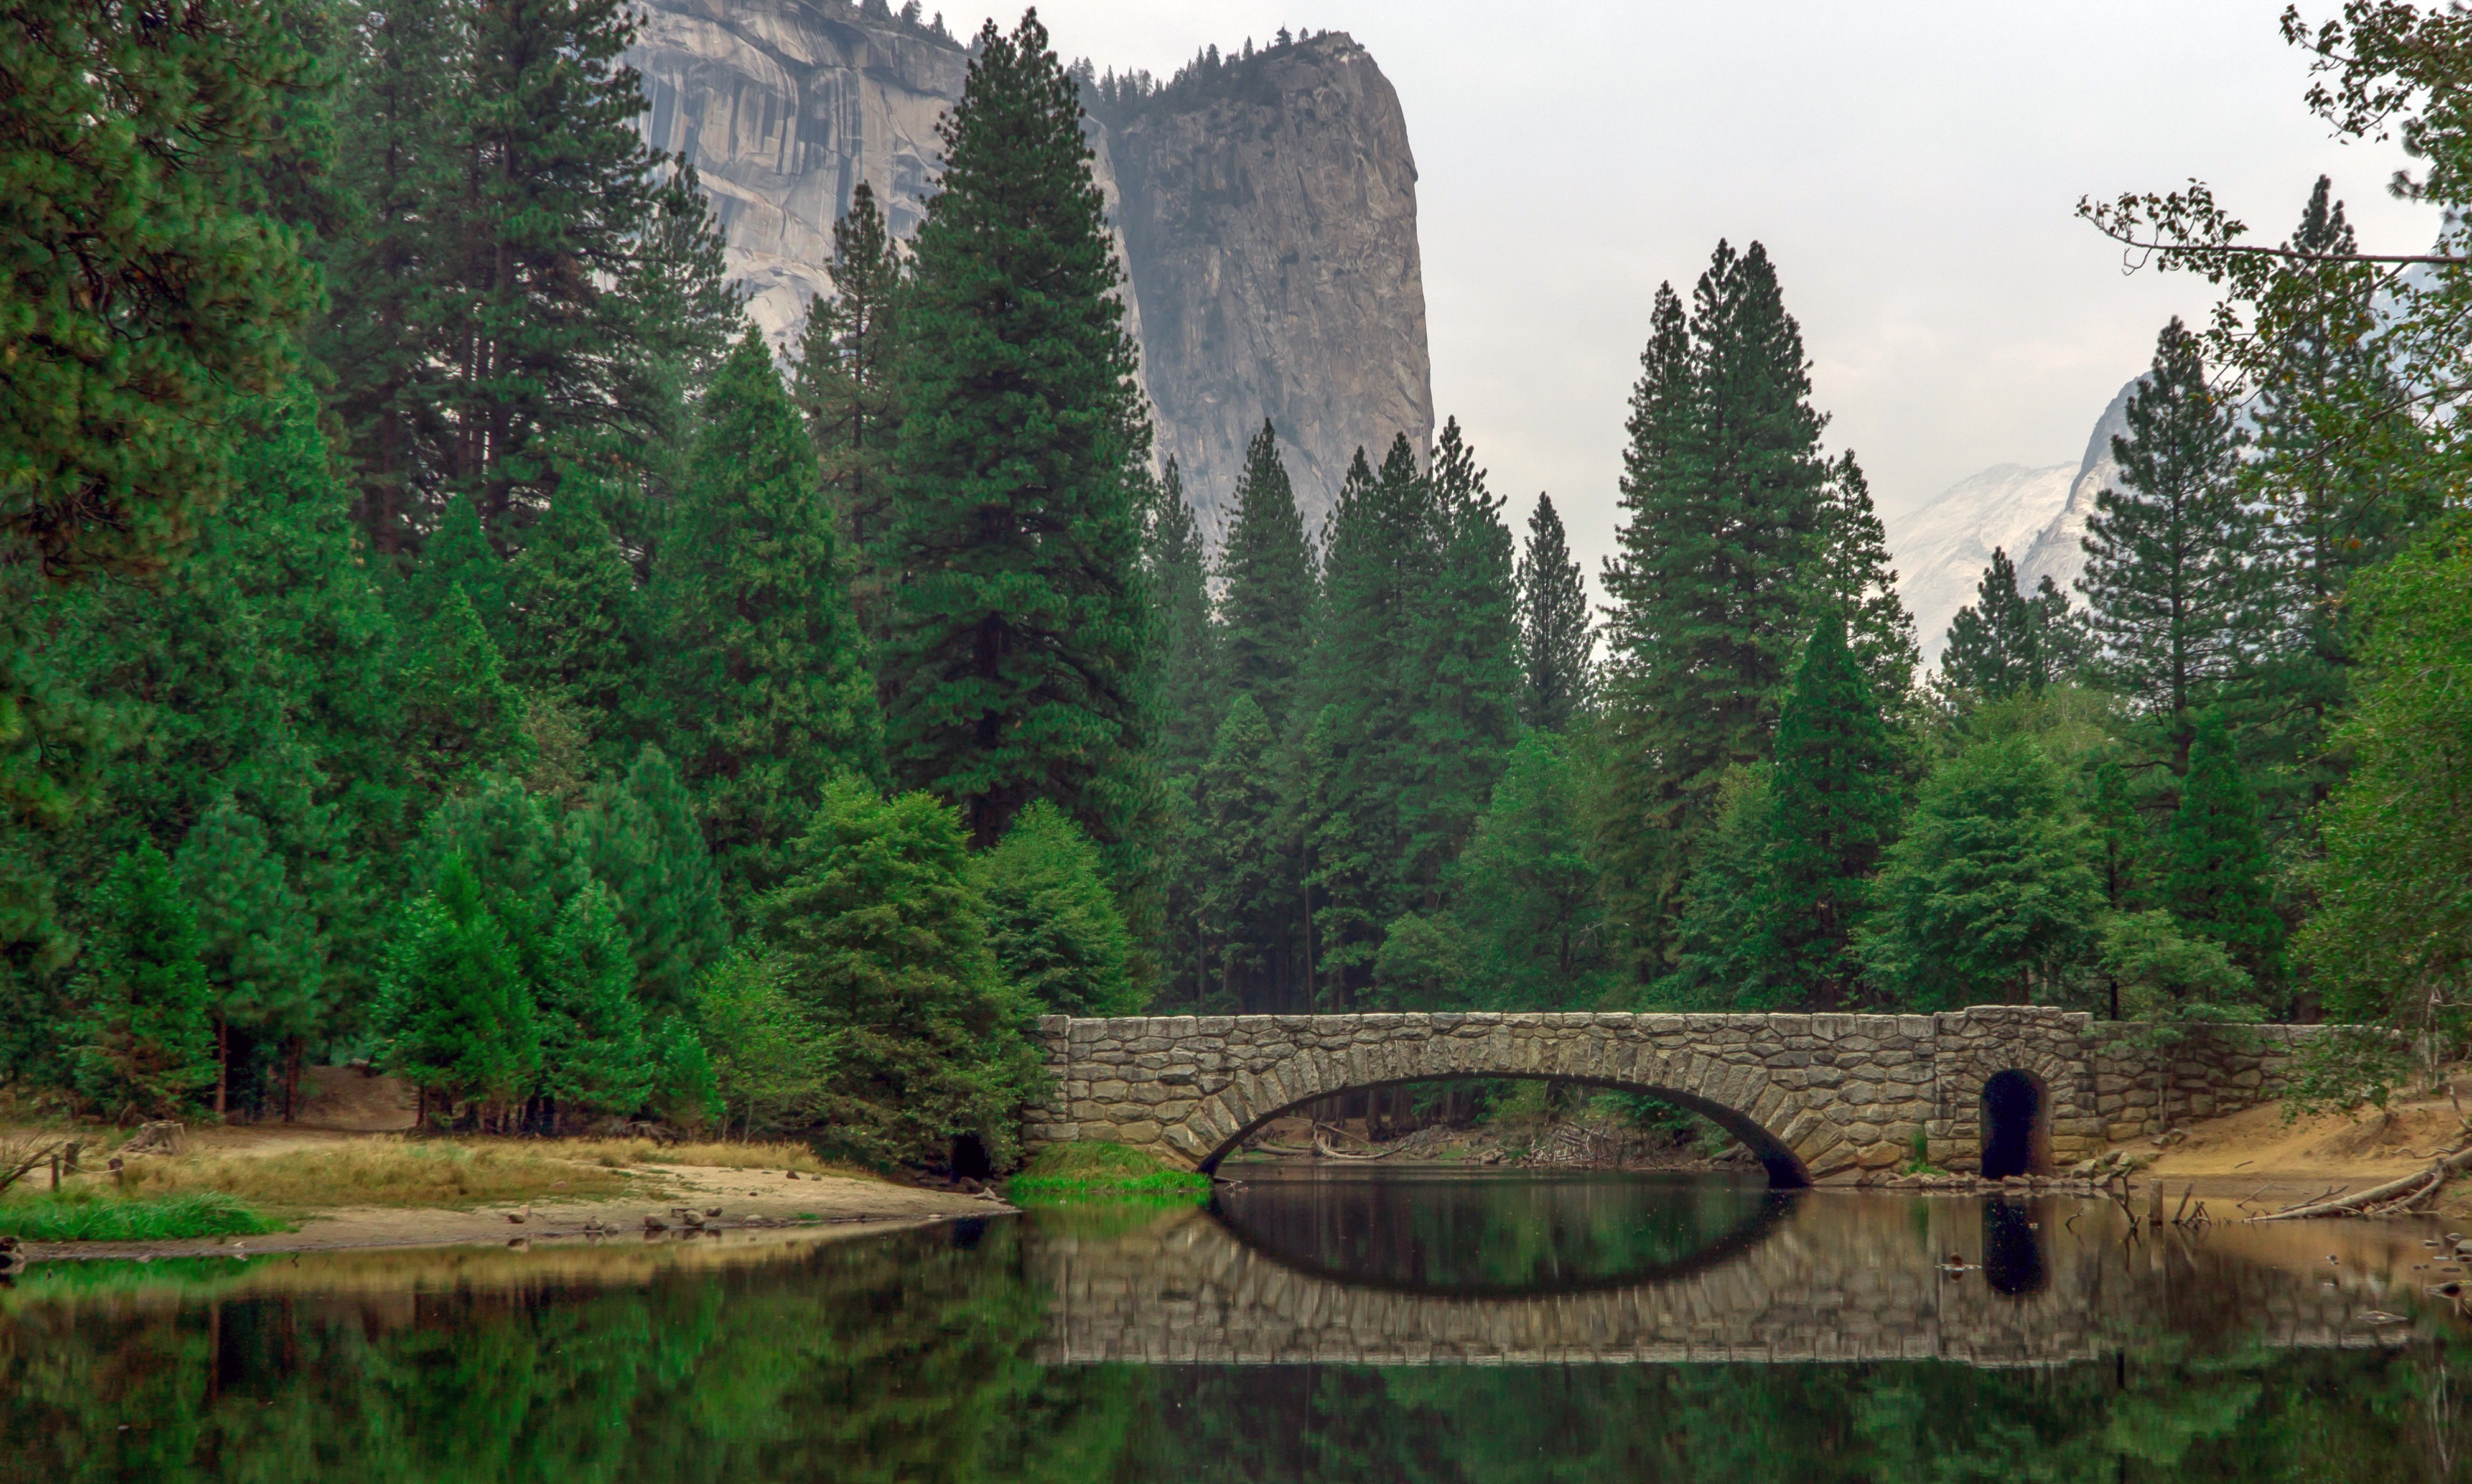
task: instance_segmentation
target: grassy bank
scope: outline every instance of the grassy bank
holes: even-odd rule
[[[511,1142],[468,1143],[381,1137],[262,1157],[240,1153],[131,1160],[124,1176],[128,1194],[151,1197],[215,1193],[278,1208],[306,1209],[360,1206],[466,1209],[479,1205],[538,1200],[616,1198],[629,1192],[631,1180],[625,1168],[582,1161],[564,1150]]]
[[[153,1197],[120,1198],[88,1187],[0,1201],[0,1233],[32,1242],[148,1241],[202,1237],[261,1234],[285,1230],[283,1226],[229,1194],[207,1192]]]
[[[1089,1198],[1147,1201],[1173,1204],[1198,1203],[1207,1199],[1211,1184],[1207,1176],[1175,1168],[1149,1152],[1111,1143],[1076,1143],[1045,1147],[1008,1184],[1008,1195],[1016,1204],[1045,1204]]]

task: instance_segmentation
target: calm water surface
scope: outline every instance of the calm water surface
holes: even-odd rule
[[[2418,1225],[2218,1226],[2132,1241],[2118,1211],[2093,1203],[1769,1192],[1757,1183],[1686,1177],[1251,1173],[1209,1210],[1096,1208],[955,1223],[869,1239],[784,1244],[767,1233],[583,1248],[42,1265],[0,1292],[0,1478],[36,1480],[940,1481],[2054,1480],[2436,1480],[2472,1477],[2472,1343]]]

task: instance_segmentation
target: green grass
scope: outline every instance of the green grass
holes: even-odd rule
[[[1044,1205],[1089,1199],[1129,1200],[1161,1204],[1198,1204],[1209,1198],[1209,1177],[1174,1168],[1153,1154],[1114,1143],[1078,1143],[1048,1146],[1008,1183],[1007,1194],[1016,1204]]]
[[[231,1196],[213,1192],[122,1200],[82,1190],[0,1203],[0,1234],[12,1234],[30,1242],[169,1240],[194,1237],[265,1234],[285,1228]]]

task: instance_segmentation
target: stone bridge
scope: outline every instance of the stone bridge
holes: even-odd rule
[[[1652,1095],[1709,1117],[1759,1157],[1775,1185],[1792,1186],[1890,1167],[1907,1159],[1919,1132],[1936,1164],[1997,1174],[2048,1170],[2174,1120],[2239,1110],[2275,1095],[2314,1027],[2228,1027],[2190,1037],[2164,1053],[2148,1049],[2137,1026],[2048,1008],[1997,1006],[1926,1015],[1518,1014],[1395,1014],[1040,1019],[1037,1033],[1054,1084],[1051,1102],[1029,1111],[1026,1145],[1099,1139],[1145,1146],[1208,1170],[1269,1120],[1306,1103],[1356,1089],[1457,1078],[1550,1078]]]
[[[1523,1296],[1456,1297],[1349,1281],[1252,1246],[1202,1210],[1177,1211],[1140,1231],[1101,1235],[1042,1232],[1026,1253],[1030,1273],[1053,1295],[1039,1358],[1047,1364],[1483,1364],[1818,1362],[1940,1359],[1981,1366],[2056,1365],[2107,1358],[2168,1335],[2211,1353],[2252,1345],[2285,1348],[2395,1346],[2446,1328],[2438,1317],[2396,1324],[2390,1312],[2421,1306],[2413,1263],[2424,1257],[2413,1232],[2370,1224],[2213,1228],[2130,1242],[2116,1209],[2055,1197],[2016,1205],[1926,1196],[1898,1201],[1814,1191],[1700,1263],[1646,1281]],[[1953,1277],[1938,1266],[1952,1253],[1972,1266]]]

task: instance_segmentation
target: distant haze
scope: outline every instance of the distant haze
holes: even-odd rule
[[[1265,43],[1280,25],[1344,30],[1366,44],[1399,91],[1415,155],[1437,411],[1459,418],[1522,523],[1537,490],[1550,489],[1591,576],[1611,543],[1624,412],[1656,284],[1669,277],[1686,294],[1719,237],[1767,242],[1807,341],[1831,447],[1857,448],[1884,511],[1901,513],[1990,466],[2074,464],[2106,401],[2150,357],[2155,331],[2173,312],[2198,320],[2213,301],[2202,281],[2147,272],[2124,277],[2118,250],[2071,216],[2080,196],[2167,189],[2199,175],[2268,241],[2286,235],[2318,174],[2331,174],[2369,243],[2394,251],[2427,244],[2436,216],[2385,196],[2399,151],[2335,145],[2301,105],[2306,60],[2279,40],[2275,3],[2005,5],[1706,3],[1437,4],[1430,0],[1325,0],[1311,12],[1268,0],[1048,0],[1038,8],[1063,55],[1166,76],[1203,44]],[[946,12],[957,35],[976,27],[971,10]]]

